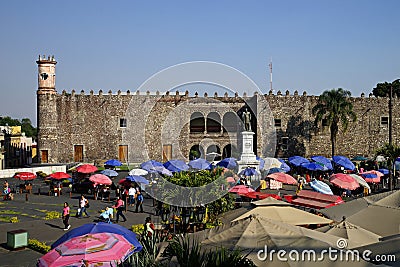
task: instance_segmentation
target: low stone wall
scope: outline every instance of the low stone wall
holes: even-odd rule
[[[54,172],[66,172],[66,165],[57,165],[55,166],[44,166],[29,168],[8,169],[0,170],[0,178],[8,178],[13,177],[16,172],[30,172],[35,173],[41,171],[47,174],[50,174]]]

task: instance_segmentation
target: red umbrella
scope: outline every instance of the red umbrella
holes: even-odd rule
[[[297,184],[297,183],[296,179],[289,175],[285,173],[277,172],[278,173],[269,174],[267,177],[275,180],[285,184]]]
[[[92,173],[98,170],[99,169],[95,166],[90,164],[85,164],[78,166],[76,169],[77,172],[84,173]]]
[[[353,190],[359,187],[359,184],[352,176],[340,173],[335,174],[331,175],[329,181],[333,184],[341,188],[346,189]]]
[[[95,183],[96,184],[110,185],[112,184],[112,180],[107,176],[102,174],[97,174],[90,176],[89,180]]]
[[[59,180],[71,178],[72,177],[68,174],[64,172],[56,172],[51,174],[47,177],[49,177],[53,179]]]
[[[16,178],[22,180],[32,180],[36,178],[37,178],[36,174],[29,172],[19,172],[21,173],[17,173],[13,176]]]
[[[259,198],[260,199],[264,199],[270,197],[274,198],[278,200],[282,200],[280,199],[282,198],[275,194],[270,194],[262,192],[250,192],[242,195],[253,199]]]
[[[233,187],[228,191],[231,193],[245,194],[251,192],[252,192],[256,191],[251,188],[244,185],[238,185]]]
[[[125,179],[122,179],[117,183],[124,186],[129,186],[133,183],[132,182],[124,178]]]

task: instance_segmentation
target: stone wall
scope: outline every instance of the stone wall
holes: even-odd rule
[[[240,116],[247,103],[257,117],[257,125],[253,123],[253,129],[256,133],[255,150],[258,155],[287,157],[293,155],[311,156],[316,155],[330,156],[331,148],[329,130],[324,127],[317,129],[313,125],[314,119],[311,111],[317,100],[318,96],[299,95],[296,91],[294,95],[288,94],[244,96],[189,96],[187,92],[160,96],[160,94],[120,92],[114,94],[110,91],[104,95],[101,90],[97,95],[92,91],[88,94],[82,91],[78,94],[74,90],[70,93],[52,94],[38,94],[38,119],[39,137],[38,144],[39,150],[49,150],[49,163],[68,162],[74,161],[74,145],[83,145],[83,161],[88,162],[119,157],[119,146],[128,145],[128,162],[141,162],[148,159],[162,160],[163,145],[172,144],[172,158],[188,159],[189,150],[193,145],[200,144],[205,149],[212,143],[218,144],[221,150],[230,143],[240,149],[240,126],[236,133],[190,133],[190,117],[193,112],[199,111],[206,117],[211,112],[217,112],[221,119],[228,112],[235,112]],[[350,123],[347,132],[338,132],[336,154],[346,155],[351,157],[357,155],[372,156],[377,148],[388,141],[388,125],[381,125],[381,116],[388,116],[388,99],[371,97],[351,97],[358,120],[354,123]],[[400,102],[396,97],[393,101],[393,142],[399,146],[400,113]],[[127,127],[120,127],[121,118],[127,118]],[[281,119],[281,126],[275,128],[274,119]],[[288,141],[287,149],[282,144],[282,137],[286,137]]]

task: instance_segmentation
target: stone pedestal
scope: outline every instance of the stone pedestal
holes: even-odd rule
[[[256,169],[258,173],[260,173],[259,166],[260,162],[256,159],[256,156],[253,151],[253,138],[254,132],[250,132],[246,131],[241,133],[242,135],[242,151],[240,159],[237,163],[238,163],[238,173],[239,173],[243,170],[248,167]],[[260,179],[259,175],[254,176],[256,177],[252,177],[250,181],[253,187],[257,187],[259,185],[259,181]]]

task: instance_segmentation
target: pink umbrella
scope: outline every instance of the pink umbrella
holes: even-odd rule
[[[51,174],[47,177],[49,177],[53,179],[59,180],[71,178],[72,177],[68,174],[64,172],[56,172]]]
[[[32,180],[36,178],[37,178],[36,174],[29,172],[21,172],[14,175],[14,177],[18,179],[26,181],[27,180]]]
[[[296,179],[289,175],[285,173],[277,172],[278,173],[269,174],[267,177],[275,180],[285,184],[297,184],[297,183]]]
[[[380,172],[375,170],[370,170],[372,171],[363,172],[359,174],[364,178],[364,180],[368,183],[380,183],[382,175],[383,177],[384,175],[384,174]]]
[[[78,166],[76,169],[77,172],[84,173],[92,173],[98,170],[99,169],[95,166],[90,164],[85,164]]]
[[[341,173],[336,173],[338,174],[332,174],[330,177],[329,181],[333,184],[341,188],[352,190],[353,190],[359,187],[359,184],[352,176]]]
[[[97,174],[90,176],[89,180],[95,183],[96,184],[110,185],[112,184],[112,180],[107,176],[102,174]]]
[[[251,192],[252,192],[256,191],[251,188],[244,185],[237,185],[233,187],[227,192],[233,193],[244,194]]]
[[[68,266],[116,266],[124,261],[129,256],[133,253],[135,247],[121,235],[112,233],[103,232],[101,233],[88,234],[72,238],[57,246],[39,259],[38,266],[45,267]]]

